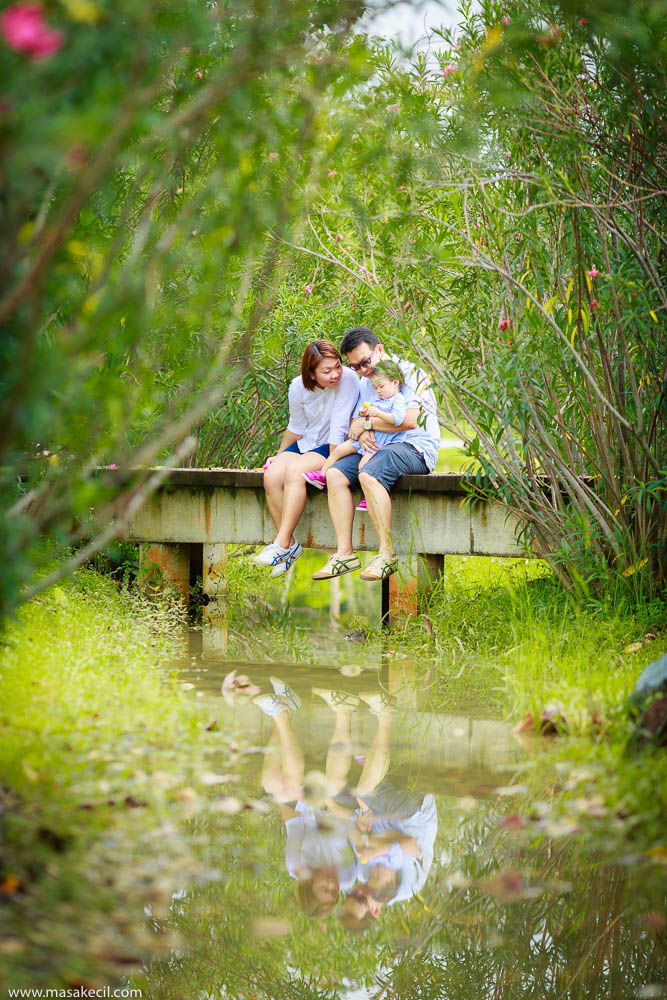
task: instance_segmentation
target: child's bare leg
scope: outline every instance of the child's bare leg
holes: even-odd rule
[[[322,467],[321,471],[326,473],[339,459],[355,452],[354,444],[351,440],[347,440],[334,448]]]

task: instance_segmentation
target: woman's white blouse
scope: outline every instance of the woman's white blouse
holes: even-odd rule
[[[336,445],[345,441],[351,420],[359,395],[359,378],[350,368],[344,368],[340,382],[335,389],[322,389],[318,387],[311,391],[305,388],[300,374],[290,383],[288,394],[290,419],[287,430],[301,436],[297,443],[300,452],[304,453],[320,446],[330,443]]]

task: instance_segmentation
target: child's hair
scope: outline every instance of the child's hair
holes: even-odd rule
[[[398,382],[400,387],[403,383],[403,376],[398,364],[390,358],[383,358],[379,364],[370,371],[368,377],[372,380],[377,377],[382,377],[389,380]]]
[[[307,390],[312,391],[318,386],[314,374],[316,366],[325,358],[330,358],[343,362],[340,353],[332,342],[324,340],[315,340],[307,346],[302,357],[301,372],[303,384]]]
[[[384,904],[391,902],[397,894],[401,884],[401,872],[396,872],[396,881],[393,883],[371,891],[371,896],[376,902]]]

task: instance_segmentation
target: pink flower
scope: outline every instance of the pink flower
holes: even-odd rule
[[[343,239],[343,235],[339,233],[338,233],[335,238],[337,243],[340,243]]]
[[[594,278],[600,275],[601,272],[594,266],[587,272],[587,273],[590,278]]]
[[[44,19],[42,5],[38,3],[16,3],[6,8],[0,16],[0,30],[8,46],[27,55],[34,61],[47,59],[61,48],[64,43],[63,32],[50,28]]]
[[[501,20],[504,25],[508,25],[509,23],[509,19],[505,14]]]
[[[368,272],[367,270],[363,265],[360,269],[360,274],[363,276],[368,274]]]
[[[499,322],[498,326],[499,330],[504,331],[509,328],[513,328],[513,321],[508,319],[504,319]]]
[[[400,104],[393,104],[388,106],[387,107],[387,111],[394,113],[398,112],[400,108]]]
[[[307,294],[311,294],[313,289],[312,290],[312,285],[308,284],[304,286],[304,292]]]
[[[582,18],[578,20],[578,24],[581,25],[585,25],[587,22],[587,20],[583,18]]]
[[[403,309],[406,309],[410,307],[411,305],[411,304],[410,300],[406,300],[406,301],[403,305]]]
[[[328,171],[328,177],[330,177],[331,178],[336,176],[337,172],[336,170],[332,170]]]
[[[183,193],[183,189],[184,188],[180,187],[176,189],[176,193],[178,194],[182,194]]]
[[[273,161],[277,159],[278,159],[279,155],[277,152],[271,152],[268,157],[269,161]]]
[[[405,192],[407,191],[407,187],[405,185],[401,185],[396,189],[400,192]]]
[[[196,76],[201,79],[202,77],[203,79],[203,72],[199,70],[197,71],[196,72]]]
[[[443,77],[445,78],[449,75],[457,71],[455,66],[451,64],[447,64],[444,68],[442,72]]]
[[[600,308],[600,304],[598,300],[596,299],[592,299],[590,303],[591,309],[598,309]]]

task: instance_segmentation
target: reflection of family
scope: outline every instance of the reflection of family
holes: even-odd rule
[[[352,546],[352,530],[355,508],[352,490],[360,486],[378,538],[378,555],[360,575],[366,581],[382,580],[397,568],[392,536],[391,490],[401,474],[429,474],[435,466],[440,440],[435,399],[428,377],[413,364],[388,354],[376,335],[364,326],[347,331],[340,346],[349,366],[343,367],[341,355],[330,341],[313,341],[304,351],[301,373],[289,386],[289,422],[277,454],[266,460],[264,481],[268,507],[277,530],[275,540],[254,557],[257,563],[270,567],[272,577],[284,573],[304,551],[293,535],[306,504],[307,483],[327,488],[330,513],[337,541],[337,550],[312,579],[330,579],[361,568],[361,563]]]
[[[291,723],[291,715],[299,709],[301,701],[281,679],[270,678],[275,693],[259,695],[254,700],[274,724],[265,757],[261,784],[278,803],[286,831],[286,864],[289,874],[297,880],[300,907],[310,916],[323,918],[332,912],[342,891],[345,896],[340,909],[341,924],[350,930],[363,931],[385,906],[409,899],[422,888],[432,864],[437,818],[433,796],[404,792],[394,787],[386,778],[389,762],[389,738],[395,711],[394,700],[382,692],[366,692],[358,696],[335,690],[312,689],[335,712],[335,723],[327,754],[322,806],[316,808],[304,801],[304,756]],[[375,736],[363,760],[354,758],[351,731],[352,715],[359,707],[362,699],[377,721]]]

